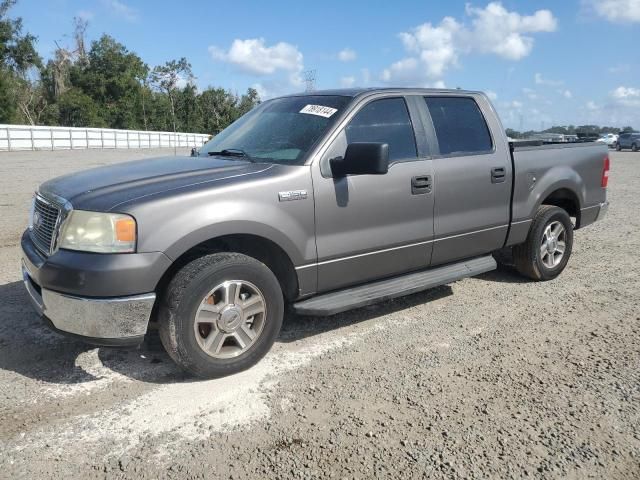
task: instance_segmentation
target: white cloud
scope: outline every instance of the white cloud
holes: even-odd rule
[[[442,76],[447,68],[457,65],[460,49],[458,39],[464,27],[451,17],[445,17],[439,25],[434,27],[431,23],[426,23],[415,28],[409,33],[403,31],[399,36],[406,50],[415,56],[398,61],[383,73],[383,80],[385,76],[389,79],[395,74],[401,77],[410,70],[416,70],[419,64],[429,78],[436,78]]]
[[[629,71],[631,67],[627,64],[621,64],[614,66],[610,67],[607,69],[609,73],[613,74],[624,73]]]
[[[235,39],[230,48],[226,51],[215,46],[210,46],[209,51],[212,57],[216,60],[227,62],[247,73],[257,75],[269,75],[279,71],[292,72],[291,83],[300,83],[299,73],[303,70],[303,56],[296,46],[285,42],[280,42],[268,47],[262,37],[252,39]]]
[[[593,11],[599,16],[606,19],[611,22],[620,23],[627,23],[640,22],[640,0],[583,0],[583,4]]]
[[[532,89],[524,87],[522,90],[525,96],[530,100],[537,100],[539,97],[539,95]]]
[[[516,12],[509,12],[498,2],[491,2],[484,9],[471,7],[468,3],[466,9],[468,15],[475,17],[473,21],[473,34],[471,39],[476,48],[488,53],[493,53],[511,60],[518,60],[529,55],[533,47],[534,39],[524,34],[543,32],[551,32],[556,30],[558,22],[549,10],[538,10],[533,15],[523,16]]]
[[[77,17],[85,21],[88,21],[93,19],[95,15],[92,11],[85,10],[81,10],[76,13],[76,17]]]
[[[596,111],[594,110],[598,110],[601,108],[593,101],[588,101],[586,104],[586,108],[589,110]]]
[[[610,93],[610,95],[613,100],[615,104],[624,107],[628,107],[635,108],[640,107],[640,88],[627,87],[623,86],[619,86]]]
[[[459,65],[460,56],[474,53],[491,54],[513,61],[522,59],[531,53],[535,41],[530,34],[534,33],[555,31],[558,22],[549,10],[538,10],[532,15],[524,15],[509,11],[499,2],[491,2],[484,8],[477,8],[467,4],[465,11],[471,22],[459,21],[451,17],[444,17],[438,25],[428,22],[398,35],[409,55],[393,64],[383,71],[382,78],[384,82],[409,83],[420,83],[428,79],[441,78],[448,69]]]
[[[109,9],[112,13],[119,17],[120,17],[129,22],[134,22],[138,19],[138,14],[137,10],[127,5],[119,0],[102,0],[103,5]]]
[[[585,104],[584,122],[603,125],[626,126],[630,125],[636,127],[640,124],[640,88],[620,86],[610,92],[607,99],[602,102],[597,103],[591,100]]]
[[[356,52],[352,49],[348,48],[345,48],[338,53],[338,59],[343,62],[349,62],[354,60],[358,57],[357,56]]]
[[[419,63],[417,59],[409,57],[396,62],[382,72],[382,80],[386,82],[395,81],[401,83],[410,82],[414,79],[416,70],[417,70]]]
[[[568,99],[572,99],[573,97],[573,95],[571,91],[567,89],[563,90],[559,90],[559,93],[563,96]]]
[[[370,84],[371,80],[371,74],[369,70],[370,69],[364,68],[361,70],[362,80],[362,84],[363,86],[367,86]]]
[[[547,78],[544,78],[541,73],[536,73],[534,76],[534,80],[536,84],[540,85],[551,86],[557,87],[563,85],[563,81],[556,80],[552,80]]]
[[[637,88],[620,86],[611,92],[611,97],[618,99],[634,98],[640,98],[640,89]]]
[[[495,92],[490,90],[486,90],[485,92],[487,96],[490,100],[495,101],[498,97],[498,96]]]
[[[343,76],[340,81],[340,85],[345,88],[349,88],[354,86],[356,82],[356,80],[355,76]]]

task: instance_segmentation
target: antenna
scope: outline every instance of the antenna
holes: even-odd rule
[[[315,91],[316,73],[316,69],[311,69],[313,70],[307,70],[302,72],[303,77],[306,85],[305,91],[307,92],[311,92]]]

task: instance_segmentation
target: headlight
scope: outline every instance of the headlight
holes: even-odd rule
[[[58,239],[58,247],[73,250],[102,253],[130,253],[135,252],[137,234],[135,221],[132,217],[122,214],[103,213],[77,210],[73,210],[63,224]]]

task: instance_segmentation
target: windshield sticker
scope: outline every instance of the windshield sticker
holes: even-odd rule
[[[299,113],[309,114],[314,115],[321,116],[327,118],[331,117],[335,113],[337,112],[337,109],[325,106],[308,104],[302,109],[301,109]]]

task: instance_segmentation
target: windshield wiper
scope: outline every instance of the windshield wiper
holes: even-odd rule
[[[240,157],[245,158],[252,163],[255,163],[256,160],[248,154],[245,150],[237,148],[230,148],[228,149],[224,149],[220,151],[209,151],[208,154],[210,156],[227,156]]]

